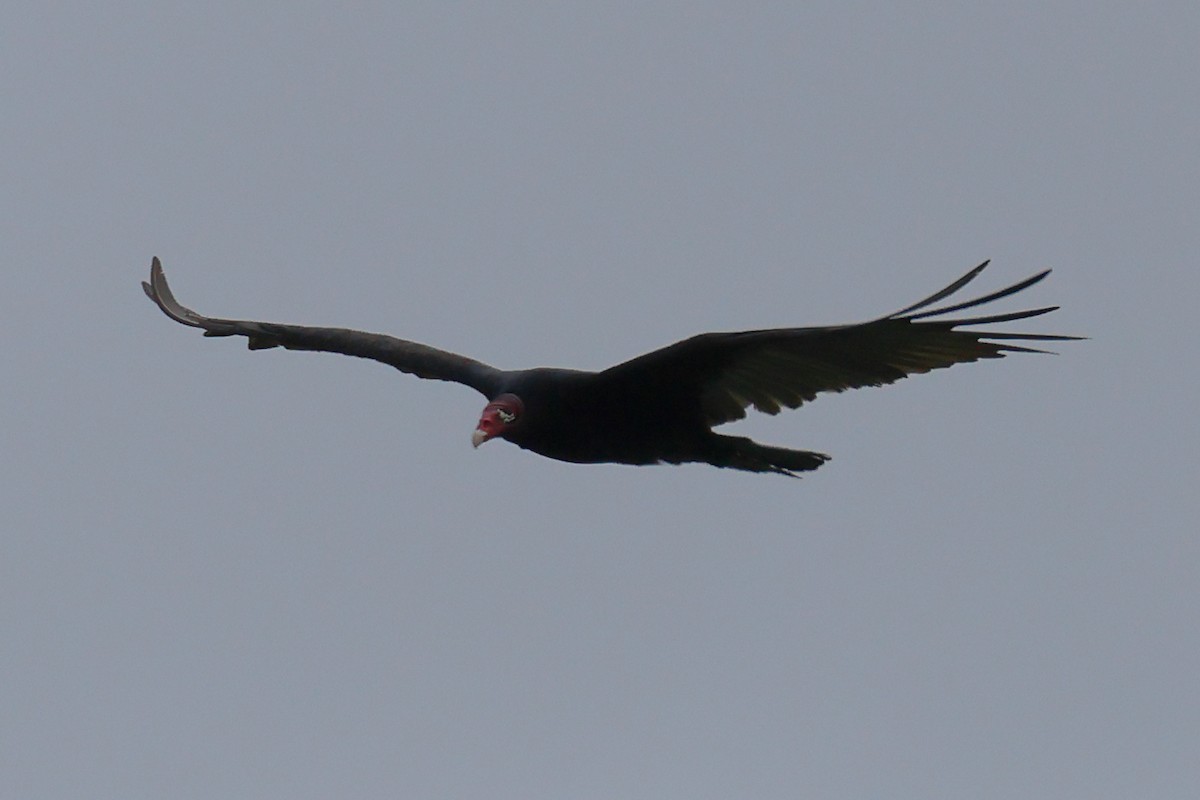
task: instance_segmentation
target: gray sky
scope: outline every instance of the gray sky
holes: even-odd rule
[[[1194,798],[1200,790],[1200,685],[1194,333],[1200,242],[1200,7],[1193,2],[1118,4],[746,4],[444,4],[8,3],[0,11],[4,256],[0,516],[0,795],[13,798],[735,798]],[[857,321],[915,302],[989,256],[983,290],[1056,268],[1026,301],[1065,307],[1028,328],[1094,337],[1046,356],[969,365],[733,426],[765,442],[830,452],[834,461],[800,481],[710,468],[563,465],[497,442],[472,452],[468,438],[483,402],[473,391],[337,356],[247,350],[171,324],[140,293],[152,254],[162,257],[180,299],[207,314],[384,330],[505,366],[602,367],[700,331]]]

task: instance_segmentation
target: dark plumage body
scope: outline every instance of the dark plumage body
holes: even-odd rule
[[[963,287],[985,268],[987,261],[933,296],[888,316],[854,325],[701,334],[599,372],[543,368],[506,372],[462,356],[390,336],[350,330],[207,318],[175,302],[157,258],[153,260],[150,283],[142,283],[148,296],[174,321],[204,330],[206,336],[247,336],[251,350],[275,347],[333,352],[381,361],[419,377],[459,382],[474,388],[490,400],[473,438],[476,445],[497,436],[536,453],[567,462],[641,464],[698,462],[751,471],[789,474],[817,468],[829,458],[819,453],[766,446],[744,438],[715,434],[712,427],[744,417],[748,406],[772,414],[814,399],[817,393],[891,383],[910,374],[1014,352],[1041,352],[1011,341],[1076,339],[1072,336],[955,330],[960,326],[1004,322],[1048,314],[1054,307],[962,319],[933,318],[1009,296],[1042,280],[1049,270],[984,297],[934,310],[925,309]]]

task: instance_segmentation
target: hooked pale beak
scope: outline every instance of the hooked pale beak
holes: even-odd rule
[[[517,421],[523,410],[523,404],[517,396],[510,394],[502,394],[487,405],[483,411],[471,438],[473,447],[477,448],[483,443],[497,437],[503,437],[506,433]]]

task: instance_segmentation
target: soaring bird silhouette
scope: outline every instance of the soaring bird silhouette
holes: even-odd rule
[[[250,350],[274,348],[331,352],[375,360],[422,378],[457,382],[475,389],[489,399],[471,438],[475,446],[497,437],[542,455],[567,462],[636,464],[702,462],[721,467],[789,475],[815,469],[830,458],[822,453],[762,445],[747,438],[717,434],[711,428],[745,417],[748,406],[771,415],[814,399],[819,393],[892,383],[909,375],[1015,352],[1046,352],[1010,342],[1080,339],[1076,336],[956,330],[960,327],[1028,319],[1056,310],[1058,306],[949,320],[943,316],[1015,294],[1045,279],[1050,269],[983,297],[937,308],[930,307],[963,288],[985,269],[987,261],[927,298],[888,315],[858,324],[700,334],[598,372],[548,368],[505,371],[457,354],[391,336],[346,329],[212,318],[200,315],[175,301],[158,259],[154,258],[145,292],[171,320],[203,330],[206,337],[246,336]]]

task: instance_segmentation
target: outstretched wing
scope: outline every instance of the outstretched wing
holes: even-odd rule
[[[1057,310],[1057,306],[985,316],[946,319],[941,316],[1010,296],[1045,279],[1050,269],[986,296],[936,309],[928,308],[969,284],[988,265],[986,261],[949,286],[923,300],[894,313],[864,324],[701,334],[608,369],[600,374],[612,388],[637,385],[638,397],[654,396],[679,407],[680,412],[700,413],[710,426],[744,418],[748,406],[771,415],[814,399],[820,393],[889,384],[909,375],[986,358],[1000,358],[1010,352],[1045,352],[1011,342],[1019,340],[1047,341],[1084,338],[1072,336],[957,330],[960,326],[983,325],[1030,318]]]
[[[422,378],[450,381],[467,385],[490,397],[496,392],[502,373],[490,366],[463,356],[390,336],[340,328],[317,327],[205,317],[179,304],[168,286],[159,258],[152,260],[150,281],[141,283],[145,292],[167,316],[181,324],[202,329],[205,336],[247,336],[249,349],[256,350],[280,346],[287,349],[329,352],[376,360]]]

